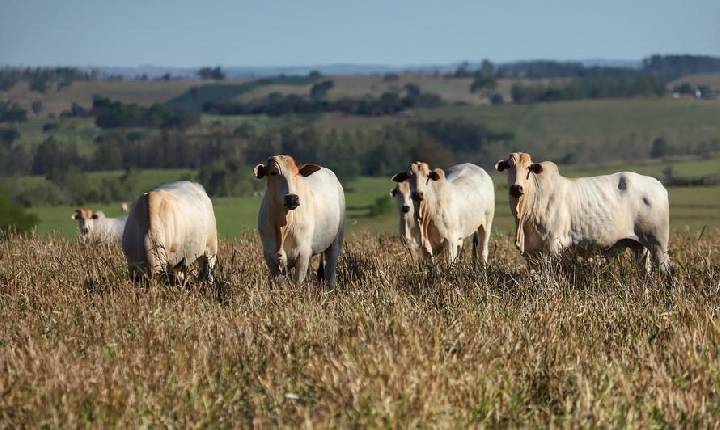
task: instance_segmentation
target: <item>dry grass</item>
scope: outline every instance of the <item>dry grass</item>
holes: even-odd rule
[[[451,269],[433,270],[412,264],[395,238],[360,235],[348,241],[339,276],[341,290],[327,291],[315,285],[269,289],[256,238],[224,244],[217,286],[169,287],[154,283],[145,289],[128,283],[120,250],[94,247],[68,240],[13,239],[0,243],[0,428],[35,427],[239,427],[261,426],[378,427],[551,426],[647,427],[653,425],[716,427],[720,413],[720,328],[719,324],[720,232],[714,231],[697,240],[697,234],[678,233],[671,238],[676,269],[675,287],[668,287],[661,279],[638,274],[629,258],[614,260],[610,264],[582,263],[563,270],[553,263],[533,273],[526,271],[507,237],[495,238],[488,271],[463,262]]]

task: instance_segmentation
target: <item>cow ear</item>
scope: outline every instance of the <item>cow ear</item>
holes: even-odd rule
[[[395,188],[393,188],[390,192],[390,196],[394,197],[398,194],[398,190],[396,186]]]
[[[71,217],[71,219],[76,220],[80,218],[80,211],[78,210],[76,210]]]
[[[266,175],[265,168],[263,164],[259,164],[255,166],[254,170],[254,174],[257,179],[261,179],[262,178]]]
[[[501,172],[508,168],[507,161],[505,160],[499,160],[495,165],[496,170],[499,172]]]
[[[529,170],[534,173],[537,174],[538,174],[542,173],[543,169],[542,165],[539,163],[534,163],[530,165]]]
[[[405,181],[409,179],[409,176],[407,172],[400,172],[393,176],[392,180],[395,182],[401,182]]]
[[[303,177],[307,177],[314,173],[322,168],[318,165],[313,163],[307,163],[302,165],[299,168],[299,174],[303,176]]]
[[[440,180],[444,175],[444,171],[442,169],[436,168],[430,172],[428,176],[431,180],[436,181]]]

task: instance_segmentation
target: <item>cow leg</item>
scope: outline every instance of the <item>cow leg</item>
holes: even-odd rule
[[[479,235],[478,231],[473,233],[472,246],[472,256],[474,261],[477,260],[478,252],[479,239]]]
[[[281,271],[280,262],[276,258],[276,252],[264,252],[264,256],[269,272],[270,280],[271,284],[281,284],[283,275]]]
[[[320,254],[319,257],[319,261],[318,268],[316,273],[316,277],[318,281],[318,282],[322,282],[324,280],[325,272],[325,259],[326,259],[324,254]]]
[[[303,283],[307,275],[310,265],[310,261],[312,254],[312,252],[308,250],[300,253],[295,261],[295,266],[293,274],[293,281],[298,284]]]
[[[668,253],[665,247],[657,243],[649,247],[649,250],[656,264],[660,270],[662,274],[666,275],[670,275],[670,261]]]
[[[489,251],[490,230],[490,226],[489,222],[487,226],[481,225],[475,234],[476,234],[480,243],[481,247],[481,254],[482,262],[486,265],[488,261]],[[475,252],[475,257],[477,260],[477,252]]]
[[[336,274],[338,261],[342,246],[343,235],[342,231],[338,233],[336,238],[330,247],[324,251],[324,257],[326,264],[324,275],[325,282],[333,289],[336,285]]]
[[[213,273],[217,258],[216,255],[212,255],[204,254],[199,258],[200,262],[200,266],[202,271],[202,278],[206,279],[210,284],[214,283]]]
[[[451,264],[456,260],[458,253],[458,251],[459,247],[457,242],[451,240],[447,240],[446,243],[447,247],[448,259],[448,263]]]
[[[631,248],[635,265],[638,272],[643,273],[650,274],[651,270],[650,251],[643,246],[633,246],[629,248]]]

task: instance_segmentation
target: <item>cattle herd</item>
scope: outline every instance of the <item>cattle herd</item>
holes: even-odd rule
[[[607,252],[631,248],[640,267],[650,271],[653,263],[664,273],[669,273],[669,204],[667,191],[657,179],[632,172],[621,172],[603,176],[570,179],[560,175],[557,165],[551,162],[535,163],[528,153],[515,152],[495,164],[496,170],[507,173],[510,208],[516,224],[515,245],[528,260],[540,255],[556,255],[566,248],[597,249]],[[343,242],[345,203],[343,188],[333,171],[311,163],[299,165],[289,155],[275,155],[253,169],[256,178],[268,181],[258,216],[258,227],[265,261],[272,279],[277,282],[286,276],[299,283],[305,281],[313,256],[320,256],[317,277],[330,286],[335,286],[337,265]],[[127,216],[107,219],[102,212],[79,208],[72,216],[78,223],[82,237],[121,242],[131,279],[140,280],[163,274],[173,281],[182,281],[191,265],[200,265],[202,275],[212,282],[218,247],[217,229],[212,203],[201,185],[182,180],[161,186],[139,197],[133,204]],[[415,162],[392,178],[396,184],[391,193],[398,203],[401,236],[415,258],[431,259],[444,251],[450,264],[460,255],[465,239],[473,235],[473,255],[477,259],[478,249],[483,263],[487,263],[495,205],[494,185],[489,173],[474,164],[458,164],[447,169],[433,168],[423,162]]]

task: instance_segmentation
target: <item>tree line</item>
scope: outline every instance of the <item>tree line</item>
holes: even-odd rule
[[[616,78],[601,76],[596,76],[577,79],[563,83],[535,84],[526,84],[516,83],[512,85],[511,92],[512,98],[515,103],[523,104],[571,100],[611,98],[623,98],[645,96],[663,96],[666,91],[665,84],[656,77],[649,75],[636,75],[623,78]]]
[[[327,94],[334,85],[332,80],[327,80],[316,84],[311,87],[308,95],[272,93],[262,98],[246,102],[235,101],[207,102],[203,104],[203,112],[210,114],[225,115],[254,115],[263,114],[271,116],[280,116],[292,114],[311,114],[336,112],[348,115],[369,116],[391,115],[413,108],[434,108],[444,104],[442,98],[435,94],[422,92],[419,86],[415,84],[407,84],[402,91],[387,91],[376,97],[350,98],[345,97],[337,100],[327,100]]]

